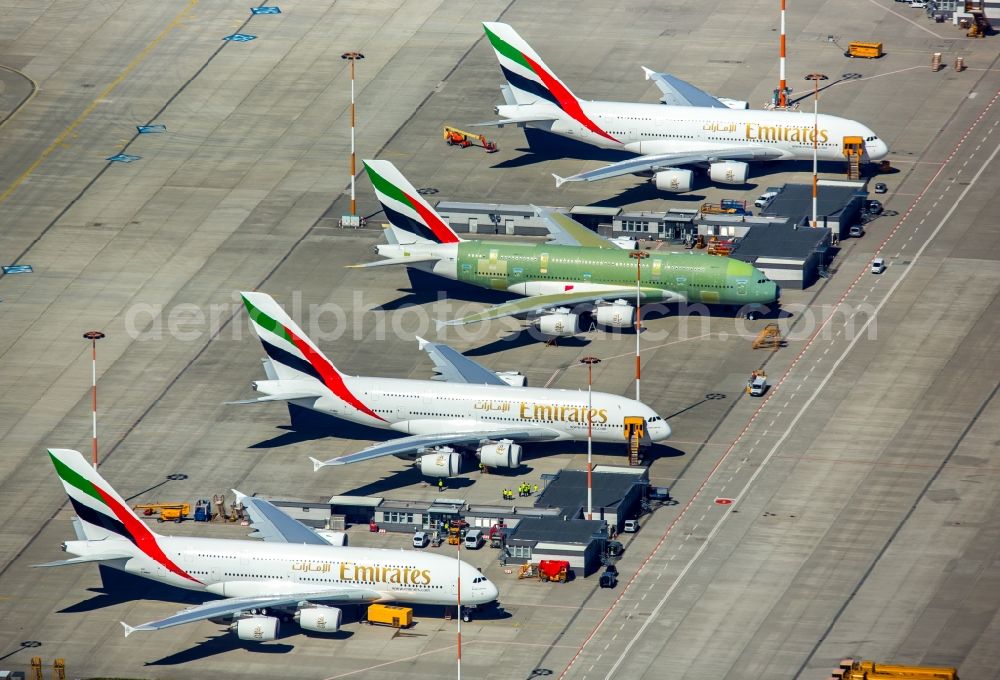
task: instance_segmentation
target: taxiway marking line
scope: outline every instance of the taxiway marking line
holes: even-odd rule
[[[4,204],[15,191],[23,184],[52,153],[66,142],[77,128],[88,118],[102,101],[106,99],[170,32],[174,30],[200,0],[188,0],[187,4],[163,30],[148,44],[143,49],[119,74],[55,139],[32,163],[29,167],[10,184],[0,195],[0,207]]]

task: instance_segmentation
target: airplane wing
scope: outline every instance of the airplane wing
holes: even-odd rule
[[[417,336],[419,348],[428,354],[435,366],[435,370],[439,374],[436,378],[447,382],[473,384],[499,385],[504,387],[508,384],[500,378],[497,374],[445,344],[431,342]]]
[[[552,241],[559,244],[608,249],[613,249],[618,247],[606,239],[565,214],[544,208],[533,206],[537,214],[548,222],[548,227]]]
[[[295,544],[328,545],[333,545],[311,528],[294,519],[266,500],[245,495],[234,489],[233,490],[238,502],[243,505],[250,517],[252,528],[256,531],[251,535],[266,542],[279,542]]]
[[[647,80],[653,80],[663,94],[660,101],[666,105],[718,108],[728,108],[725,103],[690,84],[668,73],[659,73],[643,66],[643,70]]]
[[[416,435],[404,437],[373,445],[359,452],[323,461],[311,457],[315,472],[325,466],[344,465],[364,461],[383,456],[416,453],[423,449],[437,446],[478,444],[485,441],[504,439],[519,441],[547,441],[558,437],[560,434],[545,427],[499,430],[483,430],[463,432],[455,432],[437,435]]]
[[[700,151],[689,151],[640,156],[615,163],[590,171],[564,178],[553,174],[556,180],[557,188],[566,182],[597,181],[628,174],[654,171],[684,165],[729,160],[765,160],[778,157],[781,153],[776,150],[764,147],[721,147]]]
[[[154,631],[203,620],[237,614],[250,609],[270,608],[294,605],[304,601],[319,602],[337,602],[349,604],[378,600],[382,595],[369,589],[345,586],[340,586],[317,591],[223,599],[204,603],[159,620],[152,621],[136,626],[130,626],[122,621],[126,637],[137,631]]]
[[[446,326],[463,325],[496,319],[504,317],[541,311],[555,306],[571,306],[584,303],[635,295],[635,287],[623,287],[618,289],[595,291],[567,292],[532,296],[514,300],[489,307],[482,311],[458,319],[442,320],[435,321],[439,330]],[[648,292],[643,292],[644,297]]]

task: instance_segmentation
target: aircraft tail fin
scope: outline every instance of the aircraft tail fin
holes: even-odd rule
[[[535,104],[545,101],[557,107],[565,114],[591,132],[614,143],[622,143],[599,126],[585,112],[583,103],[544,63],[541,58],[511,26],[497,22],[485,22],[483,26],[487,37],[493,48],[509,88],[509,93],[520,105]],[[506,101],[508,94],[505,90],[504,95]]]
[[[198,582],[195,578],[176,565],[165,553],[160,544],[161,537],[151,531],[112,487],[84,458],[80,452],[68,449],[48,449],[48,453],[79,520],[79,528],[89,541],[107,541],[107,545],[96,554],[61,562],[72,563],[120,559],[130,556],[147,558],[156,562],[165,569],[183,578]]]
[[[390,161],[364,160],[364,165],[386,217],[395,228],[410,235],[408,242],[414,242],[414,237],[423,242],[444,243],[456,243],[462,240],[424,199]]]
[[[333,395],[354,408],[380,421],[385,420],[363,403],[354,395],[345,383],[345,377],[306,335],[275,300],[268,294],[257,292],[242,292],[241,295],[255,332],[261,342],[274,370],[280,380],[307,381],[325,386]]]

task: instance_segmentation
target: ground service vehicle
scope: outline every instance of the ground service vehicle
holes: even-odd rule
[[[430,539],[427,532],[419,531],[415,532],[412,538],[412,543],[413,547],[418,548],[422,548],[426,547],[430,543]]]
[[[758,369],[752,372],[751,376],[747,384],[747,392],[752,396],[763,396],[767,389],[768,385],[765,374],[763,370]]]
[[[852,225],[849,230],[849,235],[852,237],[858,238],[864,235],[865,232],[863,227],[860,225]]]
[[[877,194],[882,194],[887,193],[887,185],[881,182],[877,182],[874,187],[874,192]]]
[[[877,257],[872,261],[871,268],[871,273],[876,274],[880,274],[884,272],[886,268],[885,260],[881,257]]]
[[[880,215],[883,211],[883,204],[878,200],[873,199],[867,201],[866,208],[868,213],[874,215]]]
[[[754,202],[755,207],[762,208],[774,198],[778,193],[777,191],[773,191],[769,190],[758,197]]]
[[[639,521],[636,519],[629,519],[624,522],[623,529],[624,532],[633,533],[639,531]]]
[[[565,560],[541,560],[538,564],[538,575],[541,581],[546,581],[565,582],[568,580],[570,567],[569,562]]]
[[[599,581],[599,586],[602,588],[612,588],[616,587],[618,579],[618,573],[617,568],[613,565],[609,565],[601,575]]]
[[[478,529],[471,529],[466,533],[464,541],[464,547],[467,549],[477,550],[482,547],[485,541],[482,530]]]
[[[412,608],[391,605],[377,604],[373,604],[368,607],[367,614],[367,621],[371,624],[375,624],[388,625],[397,628],[406,628],[412,625]]]
[[[879,58],[883,56],[882,42],[868,42],[854,41],[849,43],[848,49],[844,55],[852,58],[856,57],[869,58]]]

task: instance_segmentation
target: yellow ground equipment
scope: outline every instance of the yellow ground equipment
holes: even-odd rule
[[[711,255],[728,256],[731,252],[734,244],[732,240],[723,241],[713,234],[709,239],[706,252]]]
[[[843,153],[847,159],[848,163],[848,169],[847,174],[849,179],[856,180],[860,178],[860,164],[862,155],[864,151],[864,141],[862,137],[858,136],[845,136],[843,139]]]
[[[391,626],[397,628],[408,628],[413,624],[412,617],[413,610],[411,608],[392,605],[373,604],[368,607],[367,614],[367,621],[371,624],[378,624]]]
[[[474,141],[488,153],[492,153],[498,150],[497,144],[483,135],[465,131],[446,125],[443,129],[443,137],[447,144],[451,146],[458,146],[464,148],[474,145]]]
[[[628,443],[629,463],[633,466],[639,465],[641,461],[641,446],[645,430],[646,421],[643,417],[634,416],[630,417],[628,416],[624,418],[624,435]]]
[[[765,348],[773,350],[776,350],[786,344],[782,337],[780,328],[777,323],[769,323],[760,332],[751,345],[753,349]]]
[[[869,59],[879,58],[883,56],[882,42],[870,42],[854,41],[849,43],[845,56],[852,57],[871,58]]]
[[[957,669],[950,667],[910,666],[884,664],[867,661],[856,661],[852,659],[846,659],[840,662],[838,670],[833,672],[832,677],[844,680],[958,680]]]
[[[134,506],[133,510],[141,511],[143,515],[148,516],[157,515],[157,522],[172,521],[180,523],[190,515],[191,510],[189,503],[155,503],[151,504],[142,504]]]
[[[533,578],[538,578],[538,568],[537,564],[531,563],[526,563],[521,565],[518,574],[518,579]]]

